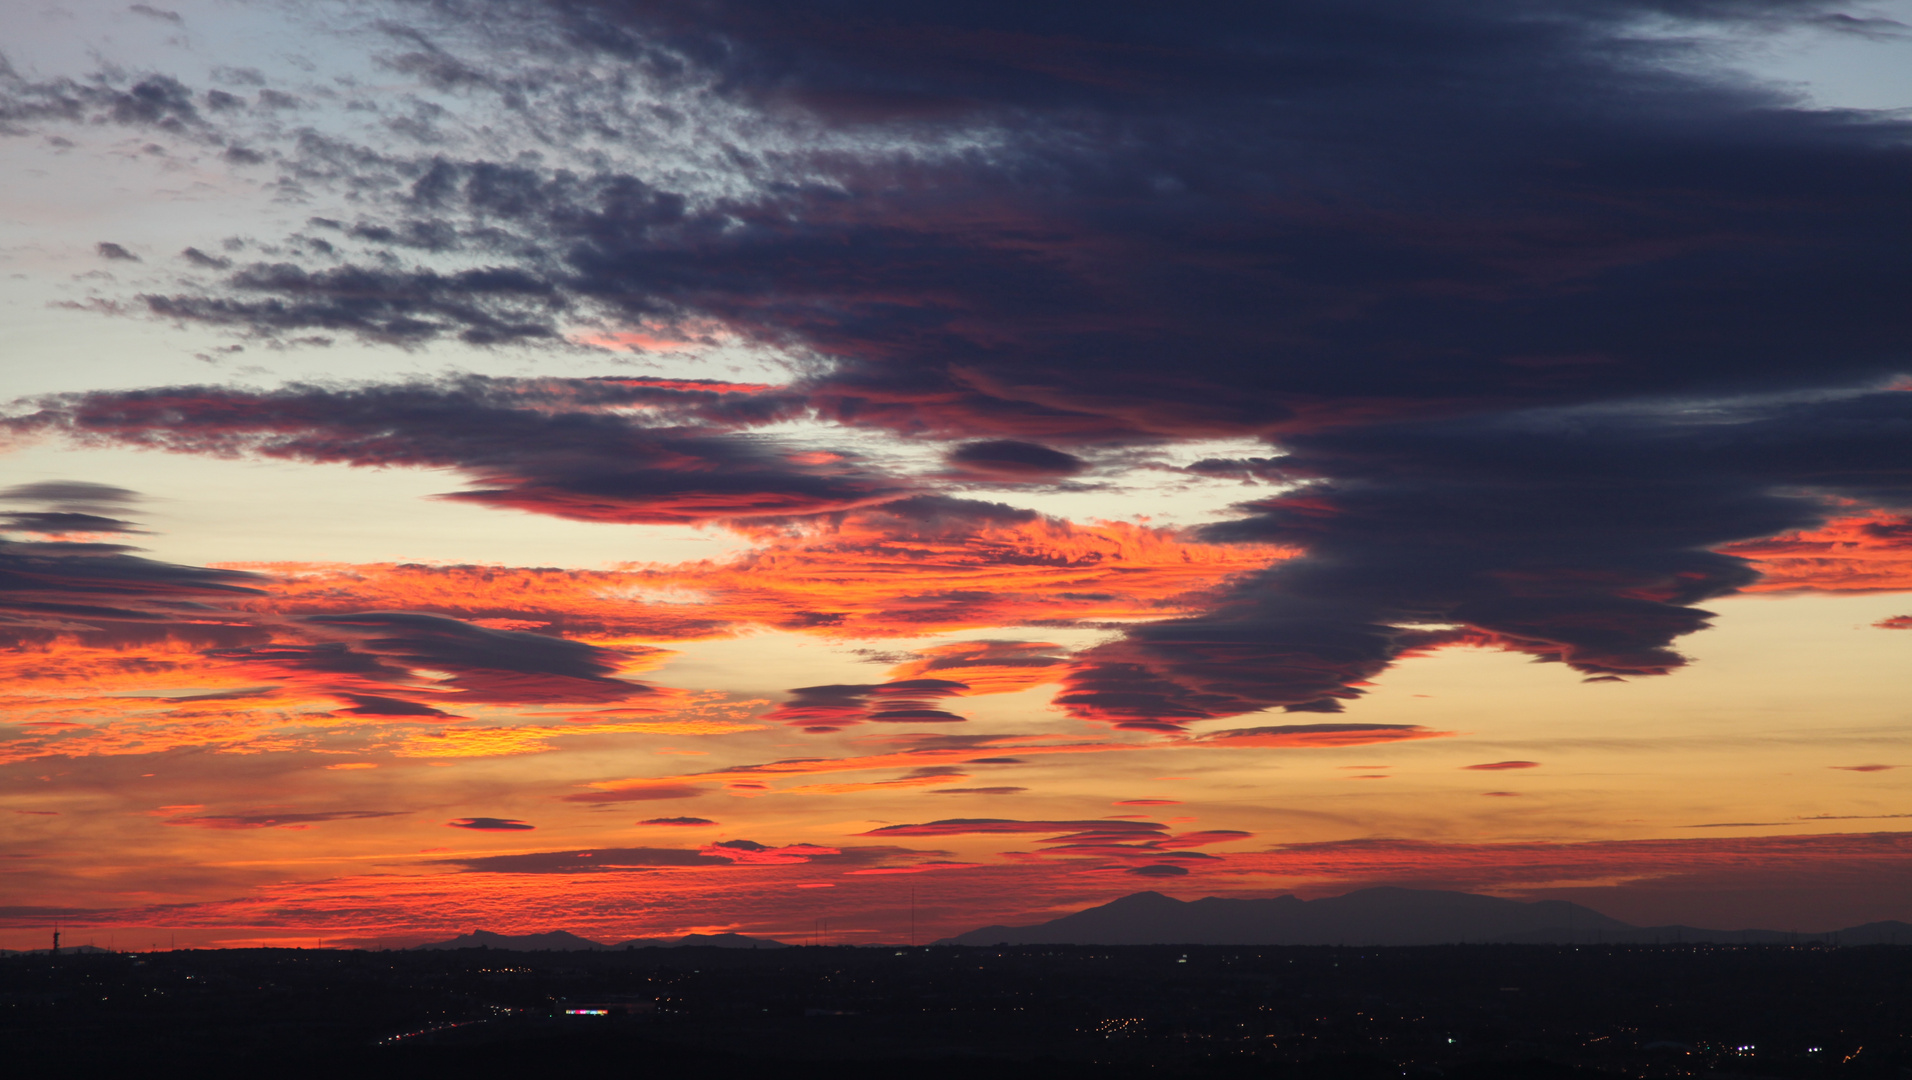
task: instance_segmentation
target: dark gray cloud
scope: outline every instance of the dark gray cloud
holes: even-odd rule
[[[15,430],[57,432],[82,440],[115,442],[188,453],[254,455],[364,466],[451,467],[465,472],[478,487],[445,497],[589,521],[683,523],[729,518],[789,517],[833,512],[895,499],[910,492],[913,483],[864,466],[850,453],[804,456],[797,448],[738,429],[799,415],[801,402],[784,393],[726,394],[720,386],[645,379],[567,380],[493,379],[469,376],[447,381],[353,387],[294,386],[266,393],[205,385],[58,397],[9,422]]]
[[[1383,425],[1289,436],[1282,469],[1303,487],[1241,507],[1251,515],[1205,529],[1210,539],[1284,544],[1308,552],[1245,581],[1208,614],[1136,627],[1123,640],[1082,653],[1062,700],[1081,715],[1148,729],[1275,706],[1304,711],[1336,711],[1369,679],[1406,652],[1454,642],[1495,645],[1566,665],[1593,678],[1661,674],[1685,664],[1674,640],[1706,626],[1711,614],[1695,605],[1753,582],[1758,575],[1747,561],[1712,550],[1733,541],[1814,526],[1839,509],[1827,496],[1896,508],[1912,507],[1912,394],[1888,391],[1685,407],[1544,411],[1481,419]]]
[[[1022,479],[1037,480],[1070,476],[1080,472],[1085,468],[1085,462],[1078,457],[1037,444],[1012,440],[989,440],[963,444],[952,450],[948,456],[950,464],[961,470],[1001,479]]]
[[[938,700],[969,688],[963,682],[921,677],[878,684],[835,684],[792,689],[790,701],[765,714],[766,719],[790,724],[814,733],[829,732],[863,722],[903,723],[935,723],[962,722],[966,718],[936,707]]]
[[[404,811],[348,811],[235,814],[219,815],[183,815],[165,818],[163,824],[212,829],[303,828],[316,824],[338,821],[371,819],[403,816]]]
[[[492,817],[469,817],[457,819],[447,823],[451,827],[480,831],[530,831],[536,827],[520,820]]]
[[[410,612],[366,612],[307,616],[300,622],[315,636],[344,639],[318,642],[276,642],[220,650],[215,654],[225,661],[252,664],[281,678],[332,682],[335,695],[352,703],[347,713],[371,716],[450,716],[430,702],[437,696],[451,691],[459,702],[532,704],[619,701],[658,693],[652,686],[611,677],[625,659],[617,651],[544,634],[488,628],[441,616]],[[426,693],[425,702],[412,699],[421,690],[416,668],[444,673]],[[366,693],[368,686],[390,692]]]
[[[37,482],[12,486],[0,491],[0,501],[21,501],[46,503],[58,508],[79,510],[118,507],[138,502],[142,497],[138,492],[112,485],[83,481],[62,480]]]
[[[134,523],[126,520],[73,511],[24,512],[0,513],[0,521],[5,523],[2,527],[12,530],[49,534],[90,533],[134,533],[141,532]]]
[[[860,507],[956,530],[976,511],[844,461],[801,466],[745,429],[798,416],[949,441],[951,465],[998,478],[1066,476],[1091,449],[1210,437],[1263,437],[1267,455],[1196,462],[1192,475],[1290,485],[1204,535],[1307,552],[1237,584],[1202,614],[1140,627],[1079,657],[1062,701],[1081,716],[1152,730],[1268,708],[1332,712],[1403,654],[1463,641],[1514,649],[1600,679],[1664,673],[1685,663],[1674,644],[1708,623],[1703,603],[1751,583],[1752,566],[1714,548],[1819,523],[1835,506],[1907,507],[1908,394],[1880,389],[1912,367],[1905,252],[1912,247],[1912,125],[1902,117],[1818,108],[1717,69],[1705,38],[1792,26],[1897,34],[1817,0],[1324,0],[1210,5],[1199,19],[1160,4],[832,0],[826,11],[761,0],[447,1],[434,9],[494,33],[497,55],[457,55],[417,28],[395,27],[389,66],[438,86],[532,109],[508,54],[534,37],[549,54],[615,65],[684,100],[710,94],[749,114],[782,150],[739,144],[721,180],[459,153],[385,153],[314,134],[299,146],[300,180],[354,192],[357,219],[326,219],[277,260],[218,268],[216,281],[145,298],[154,313],[269,335],[348,333],[400,346],[449,337],[480,345],[557,342],[570,326],[712,326],[815,361],[789,388],[731,395],[622,384],[483,382],[249,393],[195,387],[54,401],[24,426],[195,453],[254,452],[309,460],[460,468],[481,486],[456,497],[587,520],[660,522],[814,515]],[[89,120],[222,138],[186,86],[161,76],[96,86],[28,84],[7,73],[0,124]],[[864,684],[799,689],[784,716],[824,731],[857,719],[948,719],[938,688]],[[539,103],[576,130],[622,123],[578,91]],[[641,402],[652,420],[610,413]]]
[[[0,642],[15,643],[73,634],[99,645],[173,637],[205,644],[232,644],[263,639],[249,619],[231,612],[229,604],[261,593],[262,577],[249,573],[179,565],[142,558],[123,545],[89,542],[25,542],[0,539]],[[14,527],[39,530],[35,514],[13,515]]]

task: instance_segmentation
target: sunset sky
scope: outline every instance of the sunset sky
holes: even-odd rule
[[[1178,896],[1325,896],[1379,883],[1574,900],[1631,923],[1820,930],[1912,914],[1912,0],[1293,0],[1187,5],[961,0],[26,0],[0,8],[0,829],[0,948],[43,947],[54,923],[101,945],[409,945],[479,928],[621,939],[716,931],[881,943],[919,940],[1048,917],[1147,888]]]

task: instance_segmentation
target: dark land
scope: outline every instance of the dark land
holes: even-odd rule
[[[1912,945],[1794,945],[1113,946],[673,948],[548,952],[471,949],[425,951],[245,950],[0,957],[0,1033],[10,1076],[152,1075],[522,1077],[592,1069],[629,1077],[689,1073],[701,1077],[1225,1077],[1497,1080],[1623,1077],[1912,1079]]]

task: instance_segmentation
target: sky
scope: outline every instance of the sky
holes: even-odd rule
[[[0,947],[40,947],[51,930],[117,947],[413,944],[468,931],[570,931],[606,941],[710,932],[887,944],[1045,918],[1149,888],[1177,896],[1324,896],[1385,884],[1576,901],[1632,923],[1817,931],[1912,915],[1912,264],[1912,0],[1299,0],[1209,5],[721,0],[33,0],[0,8],[0,526]]]

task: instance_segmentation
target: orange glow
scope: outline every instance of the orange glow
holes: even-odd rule
[[[1080,525],[1045,518],[942,526],[899,519],[872,509],[793,535],[764,531],[761,546],[730,561],[628,566],[606,571],[402,564],[236,564],[274,577],[270,595],[241,605],[251,610],[298,614],[374,610],[428,611],[465,619],[540,620],[576,639],[605,642],[707,639],[753,625],[834,637],[910,636],[1055,619],[1152,619],[1187,613],[1228,579],[1294,553],[1253,546],[1180,541],[1172,531],[1117,521]],[[945,646],[908,666],[974,667],[980,692],[999,693],[1037,684],[1052,669],[1036,642]]]
[[[836,904],[871,914],[860,941],[899,940],[910,920],[909,896],[887,883],[896,875],[952,869],[921,902],[920,924],[925,934],[952,934],[993,922],[1031,921],[1147,887],[1140,879],[1110,880],[1108,875],[1172,852],[1174,843],[1241,838],[1157,834],[1154,854],[1133,849],[1105,873],[1083,874],[1084,865],[1101,865],[1107,852],[1052,859],[1005,856],[1000,862],[953,859],[942,853],[899,849],[873,853],[884,866],[843,866],[854,849],[829,845],[706,845],[703,864],[578,873],[448,872],[428,861],[402,872],[266,884],[234,899],[95,913],[83,920],[62,917],[66,925],[161,927],[228,945],[295,942],[316,932],[360,944],[430,940],[482,926],[509,934],[564,927],[599,940],[727,930],[796,939],[812,925],[809,902],[791,898],[800,889],[836,887]],[[1559,843],[1449,843],[1391,839],[1279,845],[1264,851],[1175,860],[1201,878],[1185,895],[1332,895],[1370,883],[1462,888],[1519,896],[1562,887],[1731,888],[1764,879],[1906,883],[1912,873],[1912,832]],[[41,920],[19,915],[4,925],[35,927]]]

